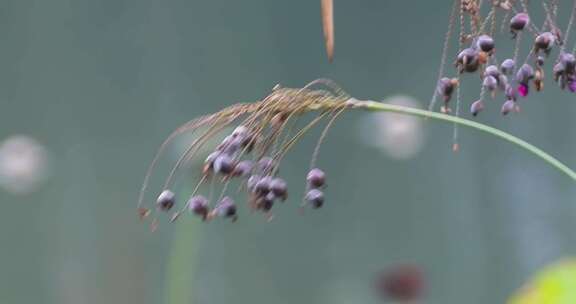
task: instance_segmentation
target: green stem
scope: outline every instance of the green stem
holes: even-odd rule
[[[454,116],[420,109],[401,106],[371,101],[363,101],[352,99],[348,102],[353,107],[373,111],[381,111],[398,113],[444,121],[449,122],[468,127],[493,135],[513,144],[529,152],[563,173],[576,182],[576,172],[552,156],[533,145],[523,140],[503,131],[480,123]]]

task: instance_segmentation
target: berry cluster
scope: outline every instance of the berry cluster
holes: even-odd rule
[[[183,207],[172,213],[171,221],[175,220],[182,214],[187,212],[200,217],[204,222],[217,218],[226,218],[235,221],[238,217],[238,205],[228,189],[232,182],[239,185],[238,190],[246,194],[249,209],[262,213],[271,219],[273,207],[279,202],[287,201],[289,191],[287,182],[279,173],[280,163],[286,153],[300,138],[325,117],[331,117],[324,129],[312,157],[311,165],[306,177],[306,190],[302,199],[302,207],[319,208],[324,204],[325,173],[315,165],[320,145],[333,121],[349,106],[346,102],[349,98],[328,91],[303,89],[286,89],[276,87],[272,93],[261,102],[235,105],[214,114],[199,118],[177,129],[163,144],[148,171],[141,193],[139,204],[140,217],[145,218],[155,209],[161,213],[171,212],[178,203],[170,183],[181,166],[191,159],[201,146],[223,129],[239,121],[232,130],[209,154],[198,171],[199,180],[189,199],[182,203]],[[196,131],[201,128],[206,128],[204,134],[194,141],[175,164],[160,194],[156,199],[155,208],[142,208],[144,192],[158,156],[166,144],[178,134],[191,130]],[[298,118],[311,109],[320,109],[320,114],[298,130],[297,126]],[[320,80],[316,82],[327,85],[334,91],[339,89],[328,80]],[[214,187],[221,188],[220,195],[215,199],[213,193]],[[208,194],[199,194],[202,185],[207,185]],[[155,229],[157,219],[152,222]]]
[[[452,112],[449,104],[453,94],[459,89],[461,73],[479,73],[481,80],[481,97],[470,105],[470,113],[475,116],[484,109],[484,100],[487,92],[494,98],[499,91],[504,95],[504,101],[501,107],[501,113],[505,115],[513,111],[519,111],[518,96],[525,97],[529,95],[531,88],[539,91],[543,91],[545,74],[544,67],[556,47],[558,55],[551,66],[554,81],[562,88],[576,93],[576,59],[573,51],[568,51],[566,47],[575,16],[576,1],[572,10],[567,27],[563,35],[557,24],[558,1],[541,1],[546,17],[543,25],[539,28],[535,25],[528,12],[527,0],[494,0],[484,16],[482,16],[482,1],[472,0],[460,0],[455,2],[446,39],[439,78],[431,104],[433,108],[436,96],[443,98],[442,112],[447,113]],[[502,28],[507,26],[515,43],[514,55],[499,63],[496,57],[496,42],[497,14],[503,11],[505,16],[502,22]],[[459,7],[460,29],[459,50],[455,61],[457,76],[452,78],[443,76],[443,69],[448,43]],[[519,61],[522,33],[532,34],[533,38],[529,51],[524,61]],[[465,19],[470,19],[470,25],[466,28]],[[460,104],[460,93],[456,101]]]

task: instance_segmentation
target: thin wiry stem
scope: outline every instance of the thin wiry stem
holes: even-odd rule
[[[444,72],[444,68],[446,64],[446,58],[447,58],[450,39],[452,35],[453,30],[455,21],[455,15],[457,10],[458,4],[458,0],[454,0],[452,10],[450,14],[449,21],[448,29],[445,36],[441,58],[441,61],[438,73],[437,81],[435,85],[431,100],[428,107],[429,110],[433,110],[437,100],[437,95],[436,88],[437,84],[443,76]]]
[[[480,123],[454,116],[413,108],[371,101],[350,100],[349,103],[352,107],[372,111],[381,111],[398,113],[453,123],[478,130],[500,138],[521,148],[550,165],[567,176],[571,179],[576,182],[576,172],[574,171],[554,157],[533,145],[521,139],[503,131]]]

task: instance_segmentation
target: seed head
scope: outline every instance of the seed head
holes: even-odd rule
[[[516,105],[514,101],[510,99],[509,98],[502,106],[501,111],[502,115],[506,115],[508,114],[516,109]]]
[[[517,82],[523,84],[527,84],[530,80],[534,78],[534,70],[530,65],[526,64],[525,64],[521,66],[521,68],[517,71],[516,78]]]
[[[220,154],[214,161],[213,168],[215,173],[219,173],[225,175],[230,174],[234,168],[234,163],[231,157],[225,154]]]
[[[287,199],[287,194],[288,192],[287,187],[287,183],[281,178],[273,178],[270,183],[270,187],[271,193],[272,193],[277,197],[281,198],[283,201]]]
[[[511,18],[510,23],[510,28],[513,33],[518,31],[522,31],[529,24],[530,20],[529,15],[525,13],[519,13],[517,14]]]
[[[245,177],[251,174],[253,166],[253,162],[249,160],[244,160],[239,162],[235,165],[235,166],[232,172],[232,175],[235,176]]]
[[[489,53],[494,49],[495,45],[494,39],[491,37],[487,35],[480,35],[477,40],[476,46],[481,50],[487,53]]]
[[[492,91],[496,90],[498,86],[498,81],[495,77],[491,76],[486,76],[483,81],[483,85],[487,90]]]
[[[509,75],[514,71],[515,65],[515,61],[512,59],[505,59],[501,64],[500,69],[502,73]]]
[[[484,104],[482,100],[478,100],[474,102],[473,102],[471,106],[470,111],[473,116],[477,116],[479,112],[481,112],[484,108]]]
[[[324,202],[324,195],[322,191],[317,189],[310,189],[305,196],[305,201],[312,206],[312,208],[316,209],[321,208]]]
[[[172,191],[168,190],[165,190],[161,192],[161,193],[158,197],[156,203],[159,209],[163,211],[167,211],[171,209],[175,204],[175,199],[176,201],[175,195]]]
[[[466,48],[459,53],[457,57],[457,62],[460,68],[460,72],[467,72],[471,73],[476,71],[480,65],[479,54],[477,50],[473,48]]]
[[[209,210],[208,209],[208,201],[204,196],[200,195],[195,195],[197,196],[192,196],[189,200],[187,204],[189,210],[195,214],[200,216],[204,219],[206,219]]]
[[[547,54],[548,54],[552,47],[555,41],[555,36],[553,33],[549,32],[544,32],[536,37],[535,39],[534,46],[535,52],[537,53],[542,50],[543,51]]]
[[[313,168],[315,169],[310,170],[307,176],[307,182],[309,186],[310,187],[314,188],[318,188],[324,186],[325,182],[325,174],[322,170],[318,168]]]
[[[217,215],[224,218],[230,218],[234,220],[237,218],[237,209],[235,203],[234,205],[234,200],[227,196],[223,197],[218,204],[215,209]]]

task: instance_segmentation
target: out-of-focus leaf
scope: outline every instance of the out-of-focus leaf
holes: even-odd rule
[[[558,262],[548,266],[539,272],[524,286],[519,290],[509,299],[508,304],[572,304],[576,303],[576,258],[570,258]]]

